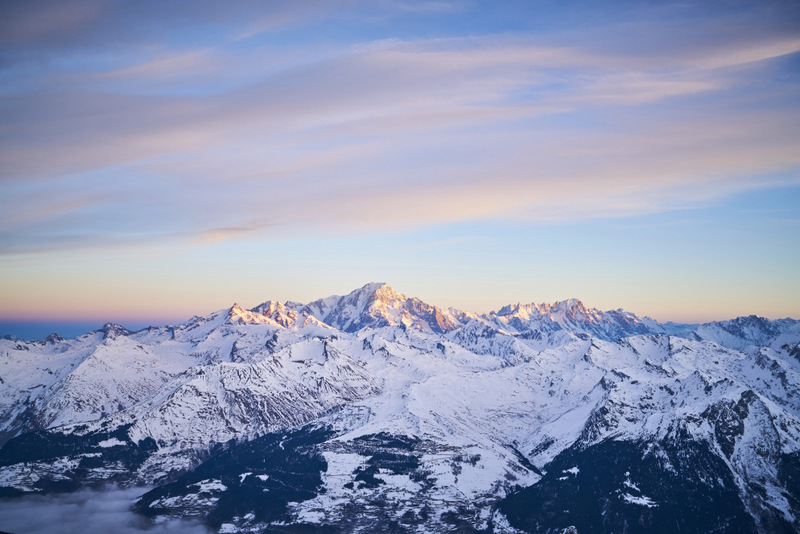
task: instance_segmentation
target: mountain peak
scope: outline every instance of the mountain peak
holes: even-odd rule
[[[262,324],[277,325],[277,323],[270,317],[257,311],[257,309],[252,310],[248,310],[244,308],[237,303],[234,303],[232,307],[227,311],[226,322],[234,324],[244,324],[248,325],[257,324]]]
[[[249,310],[254,313],[263,314],[261,315],[271,316],[277,313],[283,313],[287,312],[291,307],[284,304],[278,301],[268,300]]]
[[[246,315],[247,311],[243,308],[237,303],[235,303],[227,310],[227,319],[230,320],[236,319]]]
[[[261,304],[250,310],[251,313],[262,316],[271,320],[284,327],[289,327],[295,324],[298,318],[298,314],[295,308],[300,308],[303,306],[296,303],[288,302],[284,304],[277,301],[270,300]]]
[[[114,323],[108,323],[104,324],[102,328],[96,331],[103,333],[103,339],[112,339],[118,336],[124,336],[131,335],[133,332],[122,326]]]
[[[408,300],[408,297],[394,290],[392,287],[385,283],[381,283],[373,285],[374,289],[373,294],[374,300],[382,302],[389,302],[394,300],[403,301]]]
[[[351,309],[351,313],[360,315],[366,312],[377,303],[378,306],[385,306],[397,301],[404,302],[409,299],[404,295],[396,291],[387,284],[383,282],[371,282],[357,289],[342,297],[339,297],[336,302],[338,307],[345,306]],[[324,301],[329,299],[321,299]]]
[[[365,291],[370,292],[374,292],[385,286],[389,287],[387,283],[383,282],[373,281],[366,284],[360,288],[354,291],[357,292]]]
[[[46,343],[54,344],[59,342],[64,341],[64,338],[62,337],[57,333],[53,332],[44,338],[43,341]]]
[[[492,312],[496,315],[500,316],[504,316],[517,315],[523,312],[525,307],[519,302],[515,304],[511,304],[504,306],[496,312]]]
[[[406,296],[396,291],[385,282],[371,282],[352,292],[346,296],[366,295],[372,298],[372,300],[379,300],[385,302],[393,300],[407,300]]]
[[[586,309],[582,301],[578,299],[573,297],[554,303],[552,306],[553,309],[562,310],[576,310],[585,311]]]
[[[335,328],[348,332],[353,332],[366,327],[379,327],[400,325],[421,330],[440,333],[452,330],[460,326],[459,322],[448,312],[427,304],[417,298],[410,298],[383,282],[372,282],[344,296],[334,296],[312,302],[305,306],[300,312],[316,317],[324,323]]]
[[[571,298],[548,304],[508,305],[488,315],[486,319],[500,328],[518,332],[534,331],[547,332],[565,330],[575,333],[589,334],[604,340],[613,341],[630,335],[666,332],[663,326],[648,318],[642,318],[621,309],[604,312],[594,308],[587,308],[582,301],[576,298]]]

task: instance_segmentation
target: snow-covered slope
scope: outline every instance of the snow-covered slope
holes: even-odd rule
[[[600,312],[573,299],[549,305],[513,305],[483,316],[433,307],[382,284],[369,284],[347,295],[330,297],[307,304],[266,302],[248,311],[238,305],[177,325],[130,332],[114,324],[71,341],[53,337],[35,343],[0,339],[0,427],[7,442],[0,452],[0,494],[71,489],[98,483],[168,483],[140,501],[140,510],[150,515],[200,515],[221,531],[262,530],[291,524],[344,532],[369,532],[395,525],[398,531],[554,532],[574,524],[582,531],[658,532],[671,516],[683,532],[791,532],[800,530],[800,327],[797,321],[744,318],[698,326],[663,325],[624,311]],[[266,462],[298,463],[294,475]]]

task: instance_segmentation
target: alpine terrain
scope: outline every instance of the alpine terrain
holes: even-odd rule
[[[671,533],[800,533],[800,320],[745,317],[700,325],[664,324],[620,310],[602,312],[573,299],[551,304],[514,304],[484,315],[434,307],[376,282],[345,295],[305,303],[268,301],[252,309],[234,306],[175,326],[152,327],[133,332],[113,323],[69,341],[54,334],[38,341],[0,339],[0,494],[3,498],[108,485],[148,486],[133,508],[149,517],[199,517],[218,532],[316,532]]]

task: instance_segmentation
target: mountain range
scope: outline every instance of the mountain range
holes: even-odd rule
[[[173,326],[151,327],[133,332],[113,323],[69,341],[54,334],[38,341],[0,340],[0,496],[69,491],[108,484],[149,486],[133,508],[149,517],[200,517],[217,532],[613,532],[800,532],[800,321],[751,316],[700,325],[662,323],[621,310],[599,311],[573,299],[550,304],[514,304],[485,315],[440,308],[373,282],[345,295],[305,303],[268,301],[248,310],[238,305]]]

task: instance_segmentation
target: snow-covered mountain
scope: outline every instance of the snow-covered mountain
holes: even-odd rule
[[[318,300],[300,308],[300,313],[316,317],[322,322],[345,332],[354,332],[368,327],[403,326],[428,332],[443,333],[456,329],[461,325],[449,312],[427,304],[416,298],[409,298],[397,292],[385,283],[371,283],[343,297],[334,296]]]
[[[654,320],[647,318],[640,318],[634,314],[619,310],[603,312],[593,308],[588,309],[578,299],[569,299],[551,304],[534,304],[507,306],[496,312],[489,314],[485,319],[493,322],[499,326],[513,332],[522,332],[534,330],[549,332],[559,330],[565,330],[577,333],[585,333],[606,340],[616,340],[622,337],[638,334],[666,333],[665,329]]]
[[[770,347],[778,349],[786,345],[796,344],[800,334],[800,322],[792,319],[780,319],[772,321],[751,314],[751,316],[741,317],[732,320],[715,322],[700,325],[693,329],[691,334],[697,339],[714,341],[728,347],[752,352],[757,350],[761,347]]]
[[[158,485],[135,505],[146,516],[200,516],[220,532],[304,531],[347,532],[557,532],[573,525],[581,532],[799,532],[800,521],[800,321],[748,317],[703,325],[665,325],[621,310],[602,312],[573,299],[551,304],[516,304],[486,315],[441,309],[397,292],[385,284],[371,283],[349,294],[304,303],[268,301],[248,311],[237,305],[178,325],[131,332],[113,324],[70,341],[54,336],[34,342],[0,338],[0,495],[69,490],[108,483]]]

